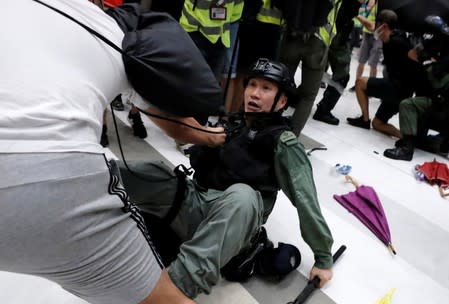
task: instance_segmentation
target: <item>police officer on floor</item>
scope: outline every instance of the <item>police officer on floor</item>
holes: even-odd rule
[[[427,57],[425,67],[429,83],[431,89],[428,96],[416,96],[405,99],[399,104],[399,115],[400,131],[403,137],[395,143],[395,147],[384,150],[384,156],[392,159],[410,161],[413,159],[414,150],[415,146],[438,153],[447,154],[449,149],[449,52],[447,46],[449,39],[449,32],[446,37],[438,42],[436,34],[432,39],[437,41],[438,50],[432,58],[431,64]],[[424,61],[415,49],[409,52],[409,57],[415,60]],[[438,136],[427,135],[429,128],[440,132]],[[431,138],[439,138],[437,142],[432,144]]]
[[[310,273],[310,278],[317,276],[321,279],[320,288],[332,278],[332,258],[331,249],[333,238],[319,206],[311,165],[302,146],[282,116],[282,111],[295,93],[296,88],[291,73],[284,64],[260,58],[252,67],[245,82],[244,119],[241,128],[236,129],[223,146],[216,148],[197,146],[191,151],[190,162],[195,171],[194,178],[180,178],[187,185],[180,191],[172,170],[161,163],[133,163],[128,166],[144,179],[137,178],[126,169],[122,170],[122,178],[131,200],[136,201],[142,210],[162,218],[171,216],[170,226],[183,242],[176,258],[168,267],[169,276],[183,293],[193,299],[201,292],[209,293],[220,277],[220,269],[240,252],[249,246],[256,233],[265,222],[273,209],[278,191],[282,190],[296,208],[302,237],[312,250],[315,258],[315,263]]]

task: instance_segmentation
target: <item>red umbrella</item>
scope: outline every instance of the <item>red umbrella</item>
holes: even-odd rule
[[[346,179],[352,183],[356,187],[356,191],[341,195],[334,195],[334,198],[351,213],[355,216],[369,229],[391,250],[393,254],[397,254],[391,242],[391,236],[386,216],[381,203],[374,189],[370,186],[360,185],[351,177],[347,175]]]
[[[438,185],[440,192],[441,196],[448,196],[449,192],[445,194],[445,189],[449,189],[449,169],[447,164],[438,162],[435,158],[432,162],[426,162],[421,165],[417,165],[417,169],[423,173],[427,181],[432,185]]]

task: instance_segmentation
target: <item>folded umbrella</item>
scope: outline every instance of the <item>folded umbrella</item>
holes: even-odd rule
[[[439,162],[435,159],[431,162],[426,162],[422,164],[415,167],[424,174],[426,181],[433,185],[438,185],[440,192],[442,197],[449,196],[449,193],[445,193],[445,189],[449,189],[449,169],[447,164]]]
[[[390,230],[384,210],[375,190],[371,186],[360,185],[351,177],[348,174],[345,178],[353,184],[356,188],[356,190],[343,195],[334,195],[334,198],[351,213],[355,216],[369,229],[390,249],[393,254],[397,254],[392,244]]]

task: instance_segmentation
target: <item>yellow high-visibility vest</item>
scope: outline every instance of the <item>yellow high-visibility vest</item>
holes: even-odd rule
[[[338,13],[338,11],[341,5],[342,0],[337,0],[337,1],[332,9],[329,13],[327,18],[327,22],[328,21],[326,25],[320,27],[319,32],[320,39],[328,46],[329,46],[332,40],[336,33],[336,21]]]
[[[244,6],[244,0],[238,0],[234,1],[234,5],[230,21],[231,23],[239,21],[241,18]]]
[[[223,0],[225,4],[224,5],[227,11],[225,20],[212,20],[210,17],[210,7],[215,4],[218,0],[185,0],[181,16],[179,22],[184,29],[188,32],[200,31],[211,43],[215,44],[220,38],[224,46],[228,48],[230,47],[230,23],[234,22],[240,18],[243,10],[243,0]]]
[[[263,0],[263,4],[256,17],[257,20],[264,23],[268,23],[276,25],[280,25],[283,23],[282,20],[282,13],[278,8],[274,7],[272,7],[271,2],[271,0]]]
[[[377,14],[377,1],[376,3],[371,9],[367,18],[370,21],[374,23],[375,23]],[[370,31],[366,28],[366,27],[363,27],[363,32],[370,33],[374,33]]]

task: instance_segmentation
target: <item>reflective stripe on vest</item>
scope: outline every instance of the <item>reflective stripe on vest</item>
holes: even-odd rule
[[[233,23],[241,19],[242,14],[244,6],[244,0],[235,0],[230,20],[231,23]]]
[[[259,21],[264,23],[268,23],[277,25],[281,25],[282,23],[282,13],[280,10],[276,8],[271,6],[271,0],[263,0],[263,5],[259,11],[256,18]]]
[[[337,2],[329,13],[327,18],[328,22],[324,26],[320,27],[319,32],[320,39],[328,46],[330,45],[331,41],[335,35],[336,33],[336,21],[339,9],[342,1],[338,0]]]
[[[230,47],[230,20],[234,5],[238,1],[229,1],[225,6],[227,10],[227,16],[226,20],[211,20],[209,8],[210,8],[212,1],[204,0],[197,0],[195,4],[190,0],[185,0],[181,16],[179,22],[184,29],[188,32],[200,31],[212,44],[215,44],[220,38],[224,46],[228,48]],[[238,0],[239,4],[242,0]]]

